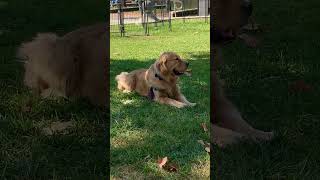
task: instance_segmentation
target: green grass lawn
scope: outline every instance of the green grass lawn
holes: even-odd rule
[[[270,26],[269,31],[257,34],[262,40],[261,46],[256,49],[249,49],[238,41],[230,45],[224,49],[224,65],[220,70],[220,77],[226,81],[228,94],[241,111],[244,117],[255,127],[266,130],[272,130],[276,131],[276,137],[272,142],[259,144],[245,143],[229,147],[223,150],[217,148],[214,154],[215,162],[215,171],[214,178],[221,179],[318,179],[320,175],[320,131],[320,97],[318,92],[320,88],[319,58],[320,38],[318,31],[320,27],[319,14],[320,4],[317,0],[301,1],[291,1],[287,0],[281,1],[274,0],[264,1],[254,1],[255,8],[254,12],[257,23]],[[289,84],[297,80],[303,80],[315,89],[311,92],[293,93],[289,91]]]
[[[16,48],[22,41],[29,40],[38,32],[55,32],[59,34],[63,34],[82,26],[105,20],[105,13],[106,1],[73,0],[69,1],[58,0],[54,1],[32,0],[27,1],[15,0],[0,1],[0,123],[0,179],[85,179],[97,177],[99,180],[106,176],[106,164],[107,150],[104,122],[107,114],[90,106],[85,102],[80,100],[75,102],[61,101],[46,101],[32,95],[22,84],[23,65],[15,59]],[[46,127],[53,121],[70,121],[75,122],[75,127],[66,135],[59,135],[47,136],[42,134],[42,128]]]
[[[204,132],[199,124],[209,122],[209,55],[210,57],[209,48],[209,25],[202,20],[183,21],[174,21],[172,25],[172,32],[168,31],[167,27],[160,27],[150,30],[150,36],[136,36],[120,37],[113,35],[111,39],[111,70],[110,75],[111,83],[110,87],[111,97],[111,177],[115,179],[119,178],[140,179],[157,179],[161,178],[170,179],[184,179],[188,178],[199,179],[208,179],[210,159],[207,153],[197,140],[209,141],[209,135]],[[151,101],[134,93],[124,94],[118,91],[116,87],[115,76],[121,72],[126,71],[128,72],[140,68],[148,68],[159,56],[163,51],[174,51],[190,62],[190,67],[192,70],[192,77],[182,76],[179,84],[184,95],[192,102],[197,103],[197,106],[180,109],[159,104]],[[166,157],[172,162],[178,166],[178,172],[167,172],[158,168],[157,163],[158,157]]]

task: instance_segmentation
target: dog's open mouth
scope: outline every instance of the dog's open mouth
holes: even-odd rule
[[[184,72],[177,71],[176,69],[173,69],[174,74],[178,76],[185,74],[184,73]]]

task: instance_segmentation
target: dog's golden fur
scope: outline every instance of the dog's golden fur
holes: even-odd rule
[[[149,69],[141,69],[135,70],[129,73],[127,72],[123,72],[115,77],[118,84],[118,89],[124,92],[130,92],[134,91],[143,96],[147,96],[151,93],[154,94],[154,100],[158,102],[163,104],[167,104],[175,107],[180,108],[187,106],[194,106],[196,103],[190,103],[184,96],[180,91],[179,86],[177,85],[179,77],[178,76],[183,74],[187,70],[188,64],[186,61],[182,60],[180,56],[175,53],[171,52],[166,52],[161,54],[159,58],[155,63],[151,65]]]
[[[213,118],[212,127],[211,142],[220,146],[223,147],[227,145],[233,144],[244,138],[249,138],[255,140],[271,140],[273,136],[273,132],[265,132],[254,128],[247,123],[242,117],[240,113],[237,109],[225,95],[223,91],[222,84],[219,80],[216,74],[217,66],[217,60],[221,61],[220,49],[222,48],[223,42],[215,41],[217,42],[213,42],[214,54],[214,66],[212,74],[213,96],[212,100],[214,105],[213,108],[214,117]],[[222,37],[228,33],[232,33],[235,37],[239,29],[242,21],[239,17],[243,17],[241,13],[241,0],[231,0],[227,1],[221,0],[215,0],[213,10],[215,11],[214,18],[216,20],[214,26],[216,33],[222,32]],[[220,40],[224,40],[221,37]]]
[[[94,105],[106,105],[107,99],[107,48],[106,44],[107,40],[107,24],[96,24],[91,26],[78,29],[67,34],[61,37],[53,33],[39,33],[32,41],[23,43],[18,50],[18,57],[25,59],[24,68],[25,68],[24,83],[27,86],[43,97],[47,98],[60,96],[65,97],[87,97]]]

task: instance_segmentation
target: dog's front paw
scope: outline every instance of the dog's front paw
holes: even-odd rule
[[[126,90],[122,90],[123,93],[131,93],[132,91],[125,89]]]
[[[213,138],[213,144],[215,144],[219,147],[221,148],[225,148],[226,147],[237,143],[245,138],[245,137],[241,135],[236,133],[232,134],[231,133],[229,134],[225,135],[227,136],[217,138]]]
[[[175,107],[180,108],[178,109],[186,107],[188,105],[183,103],[179,103],[175,105]]]

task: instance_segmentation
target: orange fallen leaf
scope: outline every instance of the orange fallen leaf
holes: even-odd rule
[[[177,172],[178,169],[176,165],[171,163],[168,163],[168,159],[169,158],[166,157],[158,159],[158,165],[160,169],[163,169],[169,172]]]
[[[160,168],[164,168],[162,167],[167,163],[168,159],[167,157],[163,157],[165,158],[158,159],[158,165]]]

